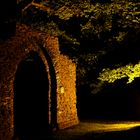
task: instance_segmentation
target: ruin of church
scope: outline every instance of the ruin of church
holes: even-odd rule
[[[76,105],[76,65],[66,56],[60,53],[59,48],[59,44],[58,37],[43,33],[33,30],[26,26],[17,23],[15,35],[7,39],[0,39],[0,140],[11,140],[15,133],[22,133],[23,129],[34,129],[34,132],[39,131],[38,129],[39,127],[41,131],[51,129],[61,129],[69,127],[78,124],[78,121]]]

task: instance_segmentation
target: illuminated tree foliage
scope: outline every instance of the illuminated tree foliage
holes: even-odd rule
[[[125,66],[117,68],[118,69],[114,69],[112,70],[108,68],[109,69],[103,69],[102,71],[99,75],[98,79],[102,81],[107,81],[108,83],[112,83],[117,80],[125,77],[128,77],[128,81],[127,84],[133,82],[134,79],[138,77],[140,77],[140,61],[138,64],[132,65],[134,64],[129,64]]]
[[[139,0],[29,0],[28,4],[22,4],[26,0],[20,0],[19,4],[22,10],[20,12],[19,21],[28,25],[32,27],[31,28],[39,30],[45,33],[49,33],[53,35],[57,35],[59,37],[60,45],[61,52],[67,54],[77,62],[78,69],[77,70],[77,78],[79,82],[78,84],[90,84],[91,86],[100,88],[102,84],[98,83],[95,79],[98,77],[98,73],[105,67],[110,67],[110,68],[100,73],[99,80],[104,81],[112,82],[128,75],[129,79],[128,83],[130,83],[134,78],[139,76],[138,68],[137,68],[139,64],[137,64],[133,67],[131,63],[133,63],[131,59],[135,59],[135,63],[140,59],[139,54],[134,56],[134,54],[139,52],[140,50],[137,44],[140,39],[140,4]],[[114,62],[103,61],[103,59],[107,57]],[[117,58],[117,62],[113,59],[112,59],[110,54],[112,54]],[[111,67],[116,66],[116,65],[120,66],[113,70]],[[131,56],[130,57],[130,52],[133,52]],[[90,75],[94,73],[93,77]],[[123,61],[128,60],[125,62],[121,62]],[[128,68],[130,65],[131,69]],[[121,52],[121,56],[120,53],[115,52]],[[128,51],[128,53],[125,52]]]
[[[59,0],[34,0],[23,11],[22,16],[22,21],[29,23],[33,26],[41,30],[46,31],[46,30],[52,32],[52,33],[64,36],[67,39],[71,39],[75,44],[77,39],[79,42],[79,38],[90,38],[91,40],[95,40],[95,39],[103,41],[103,43],[108,43],[112,41],[112,40],[118,42],[122,42],[129,32],[129,30],[135,29],[137,31],[139,28],[140,20],[139,15],[140,17],[140,3],[136,1],[132,0],[113,0],[102,2],[104,1],[97,0],[93,2],[89,0],[70,0],[72,1],[64,0],[65,1]],[[50,27],[49,30],[47,30],[48,25]],[[77,36],[75,32],[79,33]]]

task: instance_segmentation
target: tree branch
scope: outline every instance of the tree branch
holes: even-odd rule
[[[54,12],[54,10],[49,7],[43,5],[33,2],[32,1],[31,5],[35,6],[35,7],[48,12],[51,13],[49,12]]]
[[[17,8],[18,12],[20,12],[26,10],[31,4],[34,0],[24,0],[26,1],[22,1],[18,3]]]

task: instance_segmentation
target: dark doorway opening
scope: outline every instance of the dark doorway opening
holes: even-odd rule
[[[30,139],[30,137],[35,137],[36,140],[38,136],[43,135],[47,133],[49,124],[48,111],[48,94],[49,86],[48,75],[45,69],[45,65],[43,63],[37,52],[31,52],[27,58],[25,60],[21,61],[18,67],[16,74],[14,86],[14,117],[15,135],[16,135],[22,139]]]

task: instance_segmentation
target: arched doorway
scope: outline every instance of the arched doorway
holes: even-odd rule
[[[14,85],[14,117],[15,135],[24,139],[30,139],[30,137],[34,137],[36,138],[41,135],[42,135],[47,132],[48,128],[49,121],[48,110],[48,94],[49,86],[48,75],[46,71],[45,66],[39,55],[35,52],[31,52],[28,56],[27,58],[20,62],[20,63],[17,70]]]

